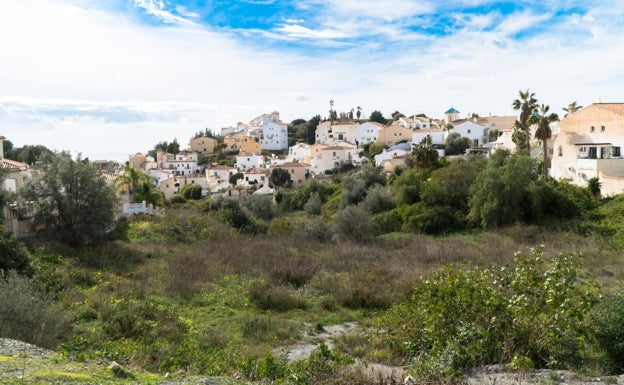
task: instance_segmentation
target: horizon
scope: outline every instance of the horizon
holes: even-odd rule
[[[624,11],[617,0],[591,2],[550,0],[510,2],[491,0],[423,1],[257,0],[238,1],[160,0],[27,0],[0,3],[0,32],[12,38],[3,40],[4,55],[0,65],[3,87],[0,93],[0,133],[16,146],[41,144],[54,150],[67,150],[94,159],[126,161],[129,155],[150,150],[156,143],[177,139],[182,146],[197,132],[209,127],[213,132],[276,110],[284,122],[328,115],[330,99],[339,113],[361,105],[364,119],[377,109],[387,118],[396,110],[408,116],[421,113],[438,120],[450,106],[460,110],[462,118],[471,114],[518,115],[510,106],[520,90],[530,89],[540,101],[562,116],[562,109],[574,100],[584,107],[596,102],[612,103],[622,99],[624,77],[618,61],[624,43],[623,26],[618,23]]]

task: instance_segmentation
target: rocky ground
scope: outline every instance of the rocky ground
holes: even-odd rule
[[[241,380],[234,378],[210,378],[189,376],[179,373],[169,375],[143,374],[125,376],[116,376],[111,369],[111,363],[102,361],[92,362],[76,362],[68,360],[51,351],[18,341],[0,338],[0,384],[5,385],[40,384],[68,385],[87,384],[109,385],[116,384],[185,385],[207,385],[244,384]],[[466,379],[467,385],[516,385],[529,384],[552,385],[601,385],[624,384],[624,376],[611,376],[598,378],[584,377],[568,371],[533,370],[511,371],[503,365],[478,368],[471,372]],[[351,324],[327,327],[322,331],[307,336],[304,340],[288,349],[290,359],[305,359],[321,342],[331,345],[333,339],[342,334],[354,332],[356,326]],[[373,364],[360,364],[371,379],[371,383],[401,383],[410,384],[402,368]],[[386,380],[380,381],[383,376]]]

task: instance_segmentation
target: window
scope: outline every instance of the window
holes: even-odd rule
[[[603,124],[601,127],[601,132],[605,132],[606,128]]]
[[[618,158],[621,157],[621,150],[619,146],[614,146],[616,147],[612,147],[612,157]]]
[[[470,128],[469,130],[468,128],[467,133],[470,134],[471,132]]]
[[[590,132],[595,132],[595,127],[593,126],[590,127]]]

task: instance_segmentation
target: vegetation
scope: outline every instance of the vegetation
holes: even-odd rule
[[[29,202],[37,202],[38,208],[34,222],[37,229],[47,235],[72,245],[78,245],[96,242],[103,239],[114,226],[114,210],[117,202],[112,188],[96,170],[95,166],[77,156],[74,160],[69,153],[61,152],[44,157],[42,168],[28,180],[22,192],[22,200]]]
[[[474,365],[503,364],[516,369],[532,367],[575,370],[596,375],[623,373],[624,335],[621,330],[624,296],[619,279],[624,272],[621,254],[624,250],[624,196],[601,199],[599,180],[593,180],[585,187],[539,178],[536,165],[527,152],[496,151],[491,157],[454,161],[439,159],[429,137],[413,148],[412,161],[389,175],[367,163],[354,169],[336,169],[328,182],[313,179],[292,186],[288,172],[273,171],[270,182],[279,188],[275,197],[243,194],[239,197],[202,197],[199,186],[187,185],[168,205],[163,216],[134,216],[120,220],[112,231],[113,191],[86,161],[62,153],[44,157],[43,172],[33,177],[22,199],[38,202],[41,208],[35,224],[57,239],[35,237],[24,244],[10,236],[0,237],[0,336],[22,339],[60,350],[66,360],[114,360],[133,372],[119,370],[118,377],[158,381],[143,372],[163,373],[180,371],[205,376],[242,376],[248,381],[288,384],[349,384],[376,381],[359,377],[350,366],[356,360],[404,366],[418,381],[445,383],[459,380]],[[305,360],[291,360],[286,351],[293,345],[322,331],[326,326],[355,322],[359,332],[334,339],[334,349],[321,342]],[[141,184],[154,187],[129,165],[115,184],[137,200],[146,196]],[[546,143],[549,120],[546,106],[527,116],[538,123],[538,136]],[[517,102],[522,115],[517,125],[523,129],[523,113],[535,98],[527,90]],[[312,119],[292,121],[298,135],[308,134]],[[243,174],[236,174],[229,181],[234,185]],[[331,119],[338,118],[330,102]]]

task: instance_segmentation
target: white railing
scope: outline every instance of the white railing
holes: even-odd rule
[[[147,205],[145,201],[144,201],[140,203],[124,204],[123,207],[123,214],[125,215],[140,214],[140,213],[147,214],[152,214],[153,212],[153,207],[151,204]]]

